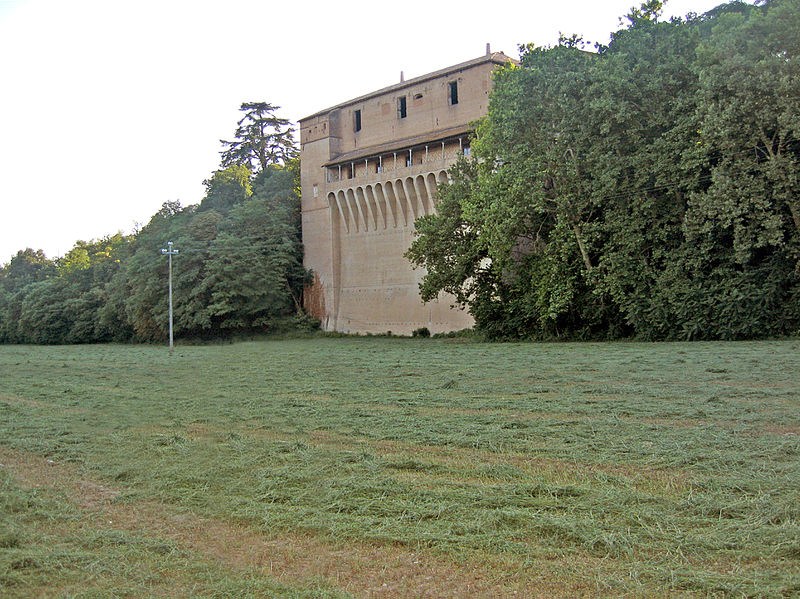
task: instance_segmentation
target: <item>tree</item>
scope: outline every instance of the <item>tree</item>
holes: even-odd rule
[[[160,250],[169,239],[180,252],[173,269],[174,321],[176,335],[212,337],[237,331],[265,331],[288,325],[296,311],[307,275],[302,263],[299,223],[299,199],[295,193],[295,166],[269,165],[252,179],[248,166],[234,165],[217,171],[206,183],[207,193],[200,205],[183,208],[173,203],[166,204],[137,235],[122,275],[115,275],[107,291],[108,304],[101,311],[101,323],[121,329],[121,322],[127,323],[134,338],[147,341],[162,340],[168,333],[166,262],[160,257]]]
[[[495,72],[494,89],[487,117],[480,123],[472,147],[475,160],[471,166],[459,165],[450,172],[454,184],[442,188],[439,214],[417,225],[418,236],[409,253],[415,263],[429,267],[421,288],[428,299],[441,290],[456,292],[456,297],[467,303],[479,327],[492,336],[542,337],[576,333],[581,328],[595,329],[605,318],[602,299],[591,295],[588,281],[597,260],[592,247],[598,216],[591,190],[587,152],[594,140],[586,131],[591,125],[585,117],[589,100],[585,93],[592,83],[594,56],[578,49],[579,38],[563,38],[556,48],[525,47],[521,67],[509,66]],[[451,232],[436,240],[436,229]],[[437,263],[426,256],[432,249]]]
[[[408,257],[428,269],[420,288],[425,299],[448,290],[469,307],[479,327],[493,336],[574,337],[632,334],[649,339],[739,338],[794,332],[800,325],[800,152],[798,110],[800,86],[800,6],[796,1],[774,0],[758,8],[735,1],[704,15],[658,22],[662,2],[650,0],[627,16],[628,25],[613,34],[610,44],[591,54],[579,50],[580,38],[562,38],[554,48],[524,47],[520,66],[497,70],[487,117],[478,125],[470,169],[458,166],[451,170],[452,184],[440,188],[439,215],[421,219]]]
[[[47,260],[41,252],[24,251],[19,253],[11,266],[12,279],[0,278],[0,341],[23,343],[80,343],[104,341],[119,337],[116,329],[102,324],[100,313],[107,300],[107,287],[127,255],[128,238],[119,233],[89,242],[80,241],[64,256],[53,261]],[[8,290],[15,290],[11,294],[4,289],[9,282]]]
[[[451,182],[440,183],[437,189],[438,198],[437,213],[420,217],[415,223],[416,235],[405,256],[416,266],[425,268],[426,273],[420,286],[420,294],[423,301],[432,301],[443,291],[452,295],[462,308],[468,306],[480,295],[479,290],[493,279],[485,246],[481,242],[481,231],[477,223],[467,220],[462,209],[462,200],[474,194],[477,177],[478,163],[461,158],[450,170]]]
[[[56,265],[46,257],[42,250],[27,249],[18,251],[8,264],[0,267],[0,342],[11,343],[16,343],[25,341],[23,336],[26,331],[19,326],[22,306],[30,287],[36,283],[44,282],[56,275]]]
[[[252,187],[251,183],[252,173],[248,166],[235,164],[215,171],[210,179],[206,179],[203,183],[206,188],[206,194],[198,207],[198,211],[215,210],[221,213],[226,213],[235,205],[239,204],[252,195]]]
[[[234,331],[263,331],[306,323],[301,315],[302,291],[309,275],[302,265],[299,188],[299,165],[288,121],[274,115],[276,108],[266,103],[244,103],[241,109],[247,113],[238,123],[235,142],[224,142],[222,167],[204,182],[207,191],[200,204],[183,207],[177,201],[166,202],[148,223],[129,238],[120,234],[88,242],[80,241],[62,257],[52,262],[40,251],[22,250],[0,269],[0,342],[69,343],[164,339],[168,329],[166,263],[159,251],[170,240],[181,252],[174,269],[175,329],[177,334],[211,336]]]
[[[23,288],[28,284],[46,279],[56,274],[56,268],[54,263],[46,257],[43,251],[27,248],[18,252],[12,258],[9,263],[0,268],[0,284],[9,292],[14,292]]]
[[[240,108],[244,115],[238,122],[234,141],[220,140],[226,149],[222,151],[222,166],[243,165],[252,170],[264,171],[269,164],[284,164],[298,155],[293,138],[293,128],[289,127],[290,121],[274,114],[280,107],[264,102],[244,102]]]
[[[727,14],[721,18],[707,41],[700,46],[697,69],[702,82],[698,111],[701,141],[713,164],[713,178],[707,192],[693,198],[696,218],[690,222],[691,235],[703,234],[712,227],[729,232],[738,263],[745,264],[758,258],[758,252],[765,248],[787,246],[793,251],[800,269],[800,102],[800,5],[796,2],[771,2],[767,10],[756,11],[749,15]]]
[[[197,318],[213,329],[268,330],[281,326],[283,321],[296,312],[301,312],[303,286],[307,283],[307,276],[302,264],[302,248],[295,213],[299,200],[294,191],[294,174],[289,167],[271,165],[256,178],[253,195],[244,202],[234,207],[219,225],[219,233],[209,246],[204,279],[196,291],[209,299],[202,307],[198,305]]]

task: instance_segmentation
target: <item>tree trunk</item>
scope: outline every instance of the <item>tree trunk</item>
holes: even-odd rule
[[[585,265],[587,270],[591,271],[593,267],[584,242],[583,238],[582,233],[578,224],[573,224],[573,230]]]
[[[286,286],[292,299],[296,309],[298,315],[303,313],[301,301],[296,297],[292,290],[288,280],[286,282]]]

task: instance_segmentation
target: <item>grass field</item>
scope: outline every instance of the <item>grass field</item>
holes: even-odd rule
[[[318,338],[177,348],[173,356],[154,346],[0,347],[0,596],[452,597],[475,596],[800,596],[800,340],[731,343],[483,344],[462,341],[377,338]]]

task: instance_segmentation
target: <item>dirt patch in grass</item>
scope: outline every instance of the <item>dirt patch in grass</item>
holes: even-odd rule
[[[640,422],[644,424],[649,424],[661,426],[667,426],[681,428],[692,428],[701,426],[705,426],[713,424],[719,427],[719,422],[713,422],[709,420],[698,419],[694,420],[679,419],[648,417],[640,418],[622,417],[621,419]]]
[[[85,475],[75,466],[0,447],[0,462],[24,487],[60,489],[80,510],[82,519],[106,522],[109,528],[171,539],[187,549],[230,569],[253,571],[286,584],[303,584],[321,580],[358,597],[483,597],[506,596],[570,597],[590,595],[596,589],[589,578],[577,576],[577,572],[598,572],[614,565],[588,556],[574,555],[564,558],[539,560],[523,572],[511,561],[505,563],[502,557],[467,557],[457,561],[427,552],[413,551],[405,547],[365,543],[331,544],[310,535],[283,532],[265,533],[239,523],[201,517],[192,512],[151,501],[115,502],[121,490]]]
[[[342,405],[341,400],[329,394],[319,394],[303,392],[294,392],[292,393],[275,393],[271,394],[271,398],[290,400],[294,401],[313,402],[317,401],[322,403],[331,402],[335,402],[339,405]]]
[[[745,389],[757,391],[762,391],[765,389],[780,389],[791,388],[784,384],[780,383],[770,383],[763,381],[730,381],[722,379],[717,380],[713,380],[713,384],[721,386]]]
[[[768,426],[763,429],[766,433],[779,435],[786,436],[796,436],[800,435],[800,426],[792,425],[775,425],[771,426]]]
[[[420,409],[415,413],[422,416],[445,417],[450,417],[455,415],[462,416],[488,416],[504,422],[517,422],[574,419],[574,415],[562,412],[528,411],[520,412],[522,411],[511,409],[499,409],[491,407],[483,408],[466,408],[446,406],[447,407],[428,407]]]
[[[212,438],[219,432],[204,424],[190,424],[185,429],[185,434],[187,438],[195,440]]]
[[[84,413],[88,411],[86,408],[66,408],[62,406],[46,402],[28,399],[17,396],[5,395],[0,395],[0,402],[9,404],[10,405],[24,405],[37,408],[56,410],[59,412],[72,414],[79,413]]]
[[[457,468],[466,466],[473,467],[477,464],[488,465],[510,465],[531,476],[548,477],[555,481],[570,484],[585,482],[587,478],[599,474],[627,477],[634,486],[678,493],[686,489],[692,473],[684,470],[649,469],[630,464],[595,464],[584,462],[574,462],[516,453],[498,453],[485,450],[447,446],[418,445],[399,441],[358,439],[338,435],[325,431],[318,430],[311,433],[309,443],[325,446],[353,450],[368,449],[378,456],[395,461],[410,457],[439,465]]]

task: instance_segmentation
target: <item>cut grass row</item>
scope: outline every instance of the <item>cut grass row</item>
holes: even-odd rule
[[[329,588],[310,584],[291,586],[279,584],[262,576],[253,568],[232,569],[184,546],[163,534],[148,534],[137,527],[127,530],[110,520],[105,520],[97,510],[83,511],[63,490],[50,487],[25,488],[13,481],[8,472],[0,471],[0,512],[3,516],[0,526],[0,593],[4,597],[139,597],[150,596],[195,597],[201,596],[232,597],[262,596],[293,598],[333,598],[343,596]]]
[[[479,344],[449,341],[370,338],[259,342],[222,346],[180,347],[170,359],[162,348],[136,346],[0,347],[0,442],[6,446],[74,464],[124,490],[115,502],[160,501],[220,519],[249,523],[266,531],[303,532],[336,543],[372,543],[408,547],[468,561],[479,555],[492,559],[504,589],[557,561],[566,565],[554,575],[604,594],[675,592],[763,596],[800,593],[800,348],[798,341],[677,344]]]

